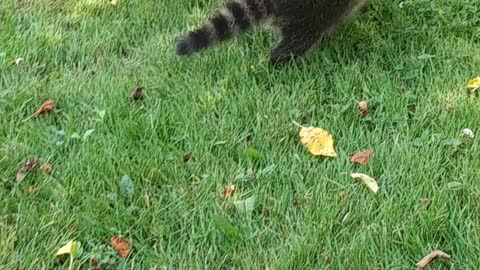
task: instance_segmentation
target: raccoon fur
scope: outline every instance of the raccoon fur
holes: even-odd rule
[[[280,31],[281,37],[279,44],[271,51],[270,60],[273,64],[283,63],[291,59],[304,55],[313,45],[326,36],[334,26],[339,24],[366,4],[367,0],[232,0],[205,23],[196,29],[186,34],[176,45],[176,55],[190,55],[229,39],[257,25],[269,22]]]

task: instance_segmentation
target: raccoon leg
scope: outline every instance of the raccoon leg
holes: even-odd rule
[[[270,60],[271,64],[282,64],[292,59],[300,57],[304,55],[322,36],[322,32],[318,30],[313,27],[307,27],[300,25],[289,25],[281,28],[282,38],[280,42],[277,47],[273,49],[271,53]]]

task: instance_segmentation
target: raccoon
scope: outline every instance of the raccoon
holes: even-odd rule
[[[176,55],[190,55],[229,39],[257,25],[269,22],[280,31],[281,39],[279,43],[271,52],[270,62],[274,64],[280,64],[295,58],[303,56],[313,45],[326,36],[332,28],[342,22],[346,18],[352,15],[359,9],[366,4],[367,0],[232,0],[207,22],[198,28],[186,34],[176,45]]]

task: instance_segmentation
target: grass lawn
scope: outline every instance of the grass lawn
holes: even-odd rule
[[[103,0],[1,0],[0,9],[0,269],[68,269],[70,263],[57,264],[54,253],[71,239],[81,242],[83,254],[75,259],[71,269],[89,269],[92,255],[107,269],[415,269],[415,263],[432,250],[440,249],[453,256],[450,262],[435,261],[430,269],[480,269],[480,140],[461,137],[462,129],[469,128],[480,136],[480,95],[466,89],[467,81],[480,75],[480,7],[477,0],[426,1],[419,0],[395,1],[373,0],[356,19],[345,26],[326,43],[292,65],[275,70],[268,66],[268,55],[277,38],[260,27],[236,40],[188,59],[174,56],[174,42],[181,32],[201,23],[222,0],[118,0],[116,7]],[[337,158],[315,158],[299,143],[298,128],[291,121],[328,130],[334,136]],[[14,177],[25,161],[35,155],[54,168],[50,175],[37,170],[18,183]],[[111,246],[110,238],[118,234],[133,242],[133,251],[128,259],[120,258]],[[370,147],[376,152],[367,167],[349,163],[349,155]],[[348,174],[355,172],[368,174],[378,181],[380,189],[377,196]],[[55,101],[55,112],[25,121],[48,98]],[[145,86],[145,99],[136,103],[128,98],[137,85]],[[356,107],[360,100],[369,101],[369,117],[360,118]],[[233,197],[224,201],[220,195],[229,183],[237,186]],[[243,212],[233,202],[253,197],[256,201]],[[135,189],[126,191],[120,180],[128,176]],[[25,60],[18,65],[10,65],[17,56]],[[192,159],[184,163],[184,155],[191,152]]]

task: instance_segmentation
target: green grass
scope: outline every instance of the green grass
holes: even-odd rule
[[[89,269],[89,254],[111,261],[108,269],[412,269],[417,261],[436,248],[453,255],[450,263],[435,262],[431,269],[480,269],[480,148],[478,136],[472,141],[459,137],[464,127],[480,135],[480,96],[466,91],[467,80],[480,75],[480,7],[477,0],[407,1],[402,9],[397,1],[374,0],[362,13],[323,45],[298,62],[274,71],[267,65],[268,53],[276,39],[270,32],[260,29],[189,59],[174,56],[174,42],[180,33],[202,22],[221,1],[120,0],[116,8],[101,0],[1,0],[0,13],[0,269],[67,269],[69,264],[57,265],[53,254],[70,239],[82,242],[84,254],[74,262],[73,269]],[[291,121],[324,128],[334,135],[337,159],[314,158],[299,144],[298,129]],[[34,155],[53,165],[53,174],[32,173],[18,184],[14,176],[24,161]],[[119,259],[110,246],[110,236],[121,235],[133,240],[134,250],[128,260]],[[363,172],[377,178],[381,190],[376,196],[348,174],[353,172]],[[375,149],[375,157],[367,167],[349,164],[349,154],[367,148]],[[55,113],[21,123],[47,99],[56,100]],[[252,213],[237,212],[232,202],[252,196],[257,199]],[[135,187],[134,196],[122,199],[119,184],[123,175],[129,175]],[[236,181],[237,176],[249,170],[258,171],[275,163],[273,172]],[[137,85],[145,86],[146,100],[135,103],[127,99]],[[369,100],[370,116],[360,120],[356,107],[359,100]],[[219,195],[229,183],[237,186],[233,200],[223,201]],[[250,147],[262,152],[263,158],[253,159],[243,153]],[[89,129],[96,129],[86,140],[68,138],[76,132],[81,136]],[[26,59],[20,66],[9,65],[17,56]],[[182,157],[191,151],[193,159],[185,164]],[[460,146],[449,145],[450,139],[462,139]],[[429,207],[421,203],[422,197],[432,200]],[[345,200],[340,199],[339,192],[346,192]],[[39,188],[35,193],[28,192],[32,186]],[[448,111],[447,101],[455,106]]]

